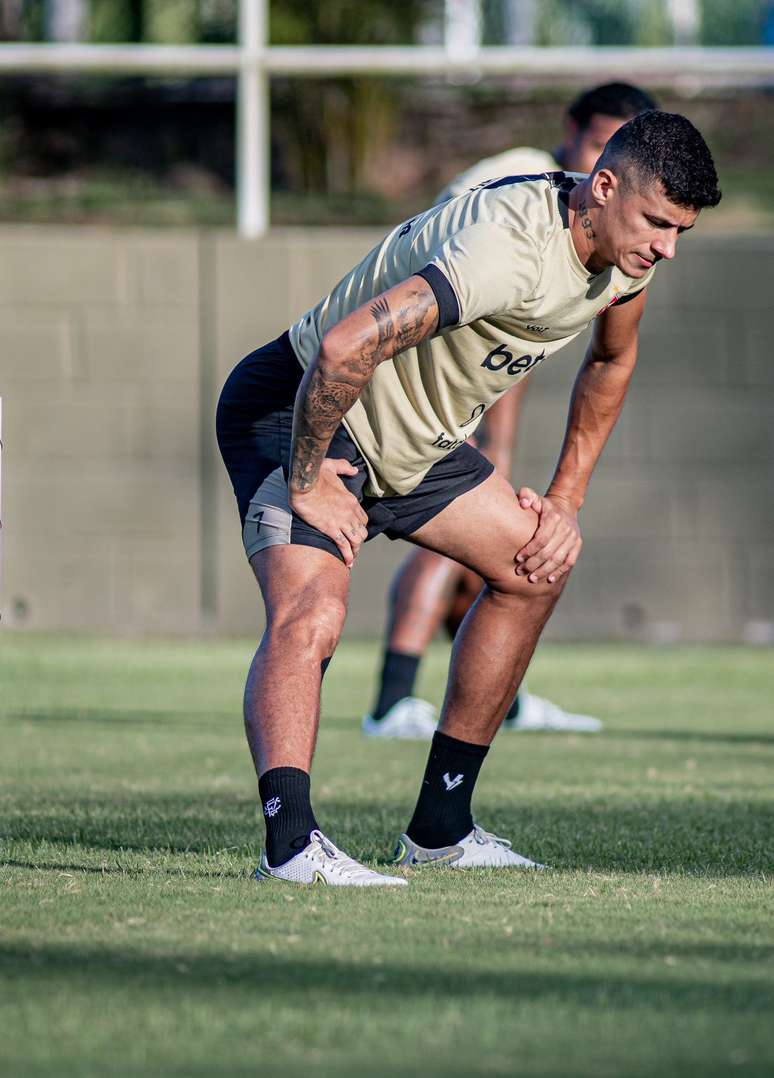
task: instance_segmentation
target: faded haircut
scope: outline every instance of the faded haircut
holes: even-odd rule
[[[602,168],[611,168],[625,185],[640,189],[654,181],[660,181],[668,200],[679,206],[696,210],[717,205],[721,198],[717,174],[711,153],[703,137],[690,121],[682,115],[658,111],[648,111],[632,119],[621,127],[609,140],[595,167],[594,174]]]

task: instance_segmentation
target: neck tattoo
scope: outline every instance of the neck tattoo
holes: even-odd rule
[[[585,200],[581,200],[578,206],[578,212],[580,219],[581,226],[587,239],[592,240],[596,238],[596,234],[593,228],[593,226]]]

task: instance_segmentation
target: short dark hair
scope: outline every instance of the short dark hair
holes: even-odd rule
[[[716,170],[711,153],[701,134],[685,116],[661,111],[650,111],[641,114],[624,124],[609,140],[595,167],[595,172],[608,167],[617,173],[622,181],[639,187],[655,180],[660,181],[668,199],[679,206],[698,210],[717,205],[721,198]]]
[[[656,110],[658,106],[654,98],[646,92],[635,86],[624,82],[612,82],[596,86],[584,92],[569,106],[567,113],[583,131],[590,125],[592,117],[599,114],[615,118],[628,119],[648,110]]]

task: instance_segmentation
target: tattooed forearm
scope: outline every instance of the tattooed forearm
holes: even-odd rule
[[[578,212],[585,234],[588,239],[592,239],[596,238],[596,234],[593,228],[593,224],[585,201],[581,201],[578,206]]]
[[[291,488],[300,492],[311,489],[316,483],[321,465],[334,433],[346,413],[352,406],[380,363],[417,344],[432,333],[436,326],[438,315],[437,302],[429,286],[412,281],[379,296],[338,324],[325,338],[319,355],[307,371],[296,398],[290,480]]]
[[[290,486],[301,493],[315,486],[321,464],[334,433],[344,415],[356,400],[359,394],[358,388],[347,383],[327,380],[316,364],[310,369],[301,386],[302,393],[306,382],[306,391],[296,405],[294,421],[290,479]]]

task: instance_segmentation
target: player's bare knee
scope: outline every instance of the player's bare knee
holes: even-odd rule
[[[561,594],[569,577],[568,571],[551,584],[546,579],[532,583],[525,576],[516,576],[515,563],[508,572],[486,581],[488,588],[493,594],[506,598],[513,598],[523,602],[541,604],[555,602]]]
[[[267,630],[275,642],[297,653],[322,659],[331,655],[337,646],[346,616],[346,604],[336,596],[316,596],[313,603],[304,598],[297,602],[288,604],[274,613],[270,620]]]

